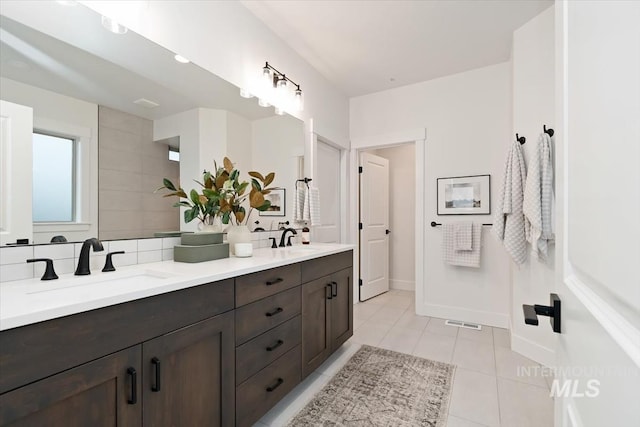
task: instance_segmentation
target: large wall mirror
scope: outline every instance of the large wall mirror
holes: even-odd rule
[[[30,26],[0,15],[0,97],[3,101],[1,213],[2,245],[25,237],[34,243],[47,243],[56,235],[64,235],[70,242],[96,236],[103,240],[150,237],[157,233],[196,229],[196,223],[185,224],[179,209],[172,206],[177,200],[154,192],[166,177],[180,183],[185,189],[198,188],[193,179],[200,179],[203,167],[212,170],[214,159],[220,164],[224,156],[231,158],[246,180],[249,171],[276,172],[275,185],[284,189],[282,211],[260,217],[256,211],[248,221],[250,228],[272,229],[280,222],[291,220],[295,182],[302,174],[304,147],[303,122],[288,115],[275,115],[273,107],[261,108],[255,99],[242,98],[237,87],[192,63],[177,62],[173,53],[135,33],[115,34],[104,28],[99,14],[79,4],[70,7],[54,2],[37,5],[46,9],[37,13],[48,18],[28,22]],[[22,134],[16,131],[19,123],[28,130]]]

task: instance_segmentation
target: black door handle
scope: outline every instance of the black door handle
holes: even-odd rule
[[[271,392],[278,388],[278,387],[284,383],[284,381],[282,378],[278,378],[275,384],[272,385],[267,387],[266,390],[267,392]]]
[[[151,386],[151,391],[154,392],[159,392],[161,389],[161,364],[160,360],[156,357],[153,357],[151,361],[152,365],[154,366],[155,374],[155,384]]]
[[[329,294],[327,298],[327,299],[331,300],[333,298],[332,285],[331,283],[330,283],[325,286],[329,288]]]
[[[266,348],[266,351],[272,351],[282,345],[285,342],[282,340],[278,340],[276,343]]]
[[[338,285],[337,282],[333,281],[332,283],[331,281],[332,291],[332,297],[337,297],[337,289]],[[333,286],[335,286],[335,291],[333,290]]]
[[[386,229],[385,231],[385,235],[386,233],[387,235],[391,233],[392,232],[388,229]]]
[[[127,400],[128,404],[136,404],[137,402],[137,372],[133,367],[129,367],[127,370],[127,374],[129,375],[130,379],[131,388],[130,399]]]
[[[278,308],[271,312],[268,312],[264,314],[268,317],[271,317],[279,313],[283,312],[283,308],[279,307]]]
[[[267,287],[268,286],[273,285],[281,282],[285,279],[279,277],[277,278],[266,282]]]

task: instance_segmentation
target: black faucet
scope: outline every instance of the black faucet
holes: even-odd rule
[[[91,238],[86,240],[85,240],[82,246],[80,254],[77,268],[74,274],[77,275],[87,275],[91,274],[89,266],[89,256],[90,246],[92,246],[95,253],[104,250],[102,243],[96,238]]]
[[[297,233],[295,229],[291,228],[287,228],[283,231],[280,242],[279,247],[285,247],[285,237],[288,231],[291,231],[293,235],[296,235]],[[289,240],[288,246],[291,246],[291,244]]]

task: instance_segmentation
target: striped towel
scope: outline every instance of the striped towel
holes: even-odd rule
[[[443,261],[451,265],[480,268],[481,240],[482,224],[472,224],[472,250],[455,250],[455,246],[456,224],[443,224]]]
[[[523,212],[523,195],[526,176],[526,168],[522,151],[521,145],[518,141],[514,141],[511,146],[507,157],[503,181],[503,185],[493,223],[492,232],[503,244],[507,252],[518,266],[526,261],[526,230],[528,226],[525,220]]]
[[[310,187],[308,193],[307,203],[305,203],[305,213],[308,206],[310,224],[316,226],[321,225],[320,220],[320,196],[319,189],[315,187]]]
[[[459,222],[454,224],[455,231],[454,242],[454,249],[457,251],[472,251],[472,230],[473,222]]]
[[[554,239],[552,227],[553,184],[553,171],[550,140],[549,134],[542,133],[539,138],[530,162],[526,181],[523,205],[523,212],[530,227],[526,235],[527,241],[531,243],[533,253],[543,260],[547,258],[549,242]]]
[[[305,199],[305,195],[306,185],[304,189],[296,186],[295,190],[294,199],[294,209],[293,220],[295,221],[302,222],[303,220],[304,205]]]

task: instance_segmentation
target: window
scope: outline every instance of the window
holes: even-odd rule
[[[75,139],[68,137],[49,134],[34,130],[33,140],[33,222],[74,222],[75,188]]]
[[[180,154],[179,149],[171,146],[169,146],[169,157],[168,157],[170,161],[174,161],[179,162],[180,158]]]

